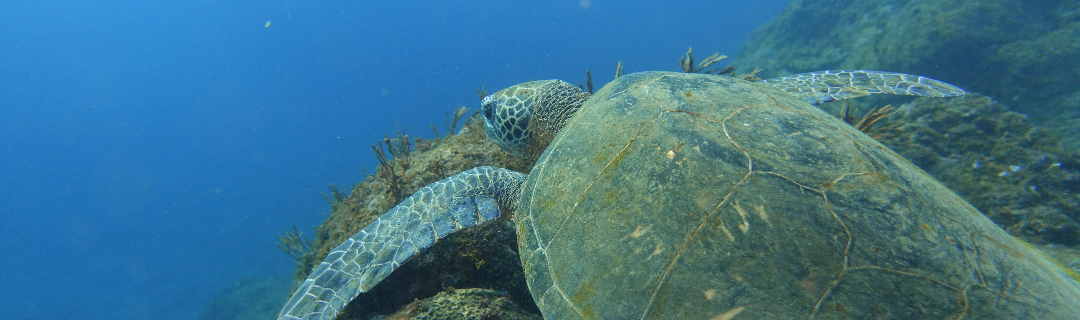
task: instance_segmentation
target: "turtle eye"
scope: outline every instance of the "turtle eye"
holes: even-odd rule
[[[490,121],[494,120],[494,111],[496,102],[492,99],[485,98],[481,109],[485,118]]]

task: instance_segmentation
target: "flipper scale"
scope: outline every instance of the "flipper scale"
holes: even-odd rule
[[[926,77],[892,72],[859,70],[854,71],[842,70],[829,70],[824,71],[805,73],[763,80],[762,82],[801,98],[814,105],[832,101],[877,94],[909,95],[933,97],[946,97],[964,95],[965,91],[953,85]]]
[[[512,207],[526,176],[509,170],[491,167],[478,167],[428,185],[417,192],[332,250],[293,294],[279,315],[278,320],[331,320],[350,301],[363,292],[367,292],[410,258],[450,233],[491,220],[501,215],[501,211]]]

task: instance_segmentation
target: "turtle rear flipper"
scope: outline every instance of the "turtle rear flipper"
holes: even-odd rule
[[[477,167],[426,186],[411,196],[332,250],[292,295],[278,316],[278,320],[293,319],[334,319],[339,311],[360,293],[368,291],[409,259],[451,233],[469,227],[478,225],[498,217],[506,210],[511,210],[526,176],[509,170],[491,167]]]
[[[946,97],[964,95],[965,91],[953,85],[926,77],[892,72],[859,70],[853,71],[839,70],[824,71],[805,73],[763,80],[762,82],[777,88],[802,99],[813,105],[839,100],[877,94],[909,95],[935,97]]]

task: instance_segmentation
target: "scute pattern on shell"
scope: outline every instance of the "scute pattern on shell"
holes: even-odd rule
[[[621,77],[599,91],[578,111],[536,164],[524,188],[518,212],[519,252],[535,302],[548,319],[656,319],[709,318],[737,313],[746,318],[868,318],[882,314],[926,318],[1064,318],[1080,311],[1080,286],[1044,256],[1008,235],[950,190],[884,146],[840,120],[772,86],[719,76],[652,72]],[[1039,298],[1037,306],[1026,303]]]

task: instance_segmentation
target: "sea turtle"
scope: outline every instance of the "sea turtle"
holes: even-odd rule
[[[509,87],[483,99],[482,111],[488,136],[512,155],[539,159],[529,175],[492,167],[478,167],[426,186],[333,250],[292,295],[278,319],[332,319],[352,298],[369,290],[411,257],[450,233],[513,213],[518,238],[519,254],[534,301],[546,319],[712,319],[879,318],[958,319],[962,318],[1041,319],[1076,317],[1080,312],[1080,277],[1000,229],[955,193],[880,143],[812,105],[822,102],[880,93],[941,97],[965,94],[963,90],[943,82],[919,76],[873,71],[824,71],[751,82],[724,76],[646,71],[617,78],[592,95],[560,80],[535,81]]]

